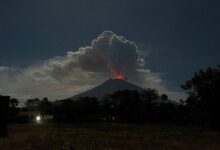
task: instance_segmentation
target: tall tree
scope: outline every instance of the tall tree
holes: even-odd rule
[[[19,102],[17,99],[13,98],[9,100],[9,107],[14,108],[18,106]]]
[[[44,97],[39,104],[39,106],[38,107],[41,114],[48,114],[46,115],[52,114],[53,109],[53,105],[52,104],[48,99],[47,97]]]
[[[25,100],[25,106],[30,110],[37,110],[40,103],[41,103],[40,99],[36,98],[32,99],[28,99],[26,102]]]
[[[15,108],[18,106],[19,102],[16,98],[13,98],[9,100],[9,120],[12,121],[19,112],[19,108]]]
[[[161,100],[164,102],[166,102],[168,99],[168,94],[167,96],[164,92],[161,96]]]
[[[139,122],[143,120],[142,106],[142,102],[140,98],[140,95],[138,91],[133,91],[126,90],[122,91],[117,91],[112,94],[108,95],[107,95],[103,98],[103,102],[104,114],[107,115],[108,119],[110,117],[112,117],[113,120],[121,122]]]
[[[156,89],[152,89],[148,88],[148,89],[142,91],[141,94],[142,103],[144,104],[142,104],[144,115],[145,113],[145,118],[149,121],[150,121],[154,118],[155,102],[159,97],[158,93]]]
[[[214,127],[216,127],[220,129],[220,120],[219,116],[220,112],[220,66],[219,66],[215,68],[213,68],[209,67],[209,68],[205,70],[201,70],[197,73],[189,80],[185,82],[182,86],[183,89],[187,90],[189,96],[186,101],[186,105],[193,111],[197,113],[201,116],[202,114],[204,120],[208,123],[209,123]]]

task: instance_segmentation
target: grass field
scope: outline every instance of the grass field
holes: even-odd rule
[[[70,149],[83,150],[149,150],[220,150],[220,132],[209,131],[205,129],[191,128],[186,128],[165,124],[154,124],[138,125],[116,124],[87,124],[65,125],[36,125],[32,124],[26,125],[9,125],[9,138],[0,139],[0,150],[30,150],[34,149],[39,150],[66,150]]]

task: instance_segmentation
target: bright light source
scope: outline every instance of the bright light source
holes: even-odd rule
[[[39,116],[36,116],[36,121],[39,122],[41,121],[41,116],[37,115]]]

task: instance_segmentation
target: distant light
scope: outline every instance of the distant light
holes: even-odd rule
[[[36,121],[39,122],[41,121],[41,116],[39,115],[36,116]]]

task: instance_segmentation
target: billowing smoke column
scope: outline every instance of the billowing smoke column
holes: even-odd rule
[[[144,87],[151,88],[156,88],[161,93],[168,93],[170,98],[180,99],[184,98],[181,93],[176,93],[178,92],[168,90],[161,79],[159,74],[151,72],[149,69],[145,69],[144,62],[139,53],[136,44],[119,35],[114,34],[112,31],[105,31],[92,41],[91,45],[79,48],[77,51],[68,51],[66,56],[60,56],[52,58],[40,64],[32,65],[27,68],[23,69],[0,66],[0,95],[10,95],[19,98],[24,99],[36,97],[47,97],[51,99],[60,99],[77,94],[93,87],[101,83],[113,75],[115,79],[123,79],[128,78],[132,82]]]
[[[80,52],[79,61],[80,68],[87,70],[95,71],[100,72],[111,72],[114,77],[114,79],[119,79],[123,80],[127,77],[133,76],[136,72],[137,68],[140,68],[143,62],[138,52],[136,44],[128,40],[121,36],[119,36],[115,34],[111,31],[105,31],[95,39],[92,42],[91,46],[84,47],[80,48],[79,52]]]

